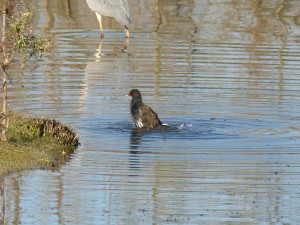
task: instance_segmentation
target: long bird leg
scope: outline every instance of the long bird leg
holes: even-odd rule
[[[100,30],[101,39],[104,38],[104,33],[102,27],[102,19],[101,15],[96,12],[95,14],[96,14],[99,24]]]
[[[126,39],[127,38],[131,37],[130,36],[129,30],[128,29],[126,25],[124,26],[125,28]]]

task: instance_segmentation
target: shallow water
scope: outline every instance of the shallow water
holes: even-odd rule
[[[40,14],[37,25],[39,32],[47,35],[54,42],[50,51],[41,61],[30,61],[17,76],[22,78],[24,89],[15,84],[10,104],[11,109],[58,119],[72,126],[78,134],[81,145],[70,161],[57,171],[45,171],[37,170],[10,175],[5,181],[5,224],[251,224],[299,224],[300,190],[299,89],[300,50],[299,43],[300,30],[298,1],[221,1],[163,1],[133,0],[131,4],[135,6],[132,10],[134,21],[130,41],[126,42],[122,27],[113,20],[106,18],[104,22],[105,38],[100,44],[96,17],[90,12],[84,1],[45,1],[38,1],[37,8]],[[154,108],[162,121],[170,124],[170,128],[158,130],[142,131],[134,129],[129,113],[130,98],[124,95],[132,88],[138,88],[142,91],[144,102]]]

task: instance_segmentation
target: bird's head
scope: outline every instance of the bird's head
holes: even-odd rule
[[[141,98],[141,94],[139,90],[137,89],[133,89],[129,92],[128,92],[126,96],[131,96],[133,98]]]

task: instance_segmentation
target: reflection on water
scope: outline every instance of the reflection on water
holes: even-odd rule
[[[130,153],[134,154],[141,153],[138,150],[139,146],[141,145],[142,137],[142,133],[143,131],[139,129],[133,128],[131,132],[130,141],[130,149],[131,149]]]
[[[45,32],[53,42],[52,50],[42,61],[27,63],[20,75],[23,79],[24,88],[15,87],[14,97],[10,104],[11,109],[55,118],[72,125],[80,137],[81,147],[71,160],[58,171],[31,171],[6,177],[4,187],[5,211],[1,215],[7,224],[216,224],[300,224],[299,209],[299,122],[300,94],[299,90],[300,48],[298,43],[300,34],[298,0],[210,1],[163,1],[131,0],[134,23],[130,28],[132,37],[125,40],[121,34],[123,30],[117,22],[110,18],[105,18],[103,22],[107,29],[105,38],[100,42],[97,20],[84,1],[43,0],[37,2],[36,9],[40,13],[37,25],[40,32]],[[144,100],[159,114],[162,121],[170,124],[170,128],[154,130],[138,130],[133,127],[129,111],[130,100],[125,95],[131,88],[139,88],[143,93]]]

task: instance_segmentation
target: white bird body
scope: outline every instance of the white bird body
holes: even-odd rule
[[[87,3],[90,9],[96,13],[97,19],[98,19],[100,28],[101,36],[102,37],[104,36],[103,33],[102,27],[101,16],[106,16],[115,18],[121,25],[125,26],[125,32],[127,37],[129,37],[129,32],[127,26],[128,24],[132,23],[132,19],[129,5],[128,0],[86,0]]]

